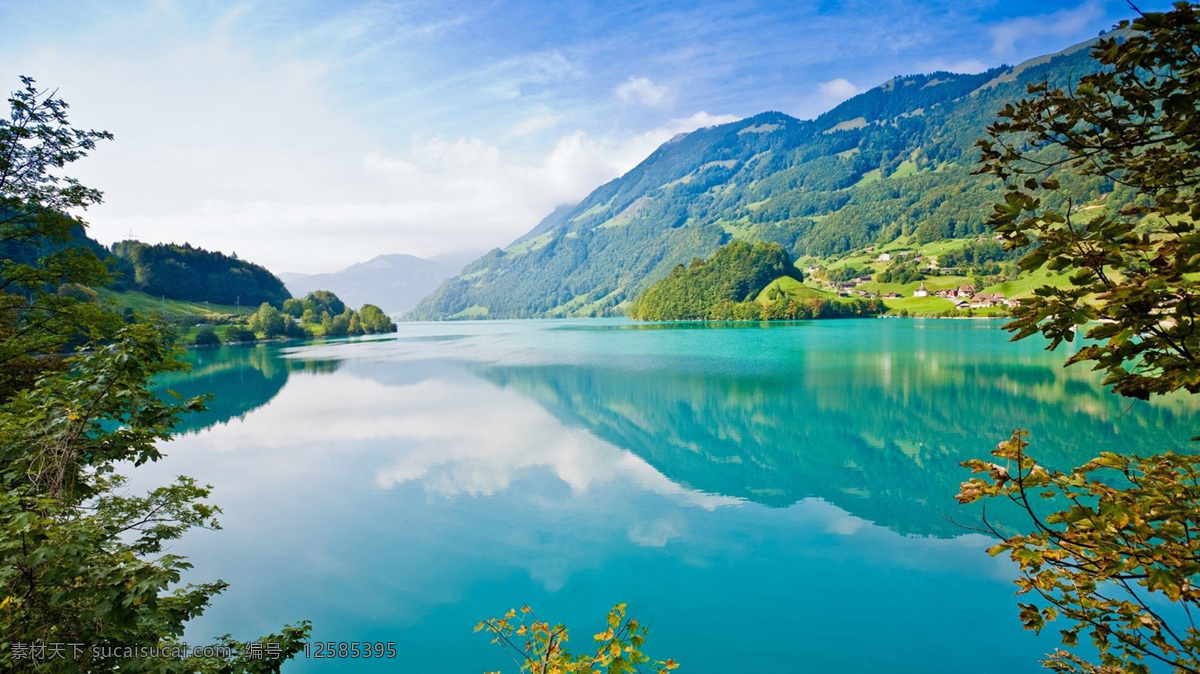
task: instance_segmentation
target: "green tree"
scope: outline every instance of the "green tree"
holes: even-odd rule
[[[193,340],[193,344],[197,346],[220,346],[221,341],[212,327],[208,326],[204,326],[198,330]]]
[[[1086,337],[1103,342],[1083,347],[1069,362],[1090,362],[1107,373],[1106,382],[1121,394],[1141,398],[1182,388],[1193,393],[1200,391],[1200,335],[1192,327],[1197,306],[1195,274],[1200,273],[1200,191],[1200,109],[1197,6],[1180,2],[1170,13],[1148,14],[1133,21],[1131,33],[1101,40],[1092,53],[1107,68],[1099,73],[1083,77],[1072,91],[1064,92],[1045,83],[1029,86],[1030,98],[1005,108],[980,145],[983,164],[979,172],[1005,179],[1008,187],[1003,203],[996,206],[990,222],[1011,249],[1036,243],[1020,261],[1021,269],[1071,272],[1070,286],[1042,287],[1015,311],[1016,320],[1008,327],[1022,337],[1041,331],[1053,344],[1072,340],[1080,326],[1101,320],[1086,330]],[[1076,204],[1061,195],[1063,174],[1091,175],[1135,189],[1140,198],[1113,215],[1103,210],[1075,211]]]
[[[225,340],[233,342],[254,342],[257,338],[253,331],[242,325],[231,325],[226,328],[225,333]]]
[[[350,334],[351,320],[353,316],[352,310],[345,308],[342,312],[335,316],[331,317],[327,324],[323,319],[324,331],[325,336],[345,336]]]
[[[67,213],[83,210],[102,201],[100,192],[54,172],[69,163],[86,156],[98,142],[112,138],[107,132],[76,130],[67,119],[67,103],[37,89],[33,78],[21,77],[22,88],[9,97],[10,118],[0,120],[0,403],[31,384],[39,376],[62,366],[58,354],[70,344],[111,332],[120,320],[75,292],[57,293],[64,284],[103,285],[111,279],[106,268],[91,250],[73,245],[83,222]]]
[[[299,299],[291,298],[283,301],[282,308],[284,314],[300,319],[304,312],[304,307],[303,302]]]
[[[341,314],[346,308],[345,304],[331,291],[323,290],[318,290],[308,294],[304,301],[313,303],[315,312],[327,311],[334,316]]]
[[[360,323],[365,331],[370,334],[396,332],[397,328],[396,324],[377,306],[370,304],[365,304],[359,311]]]
[[[633,302],[630,312],[631,317],[646,320],[701,320],[709,317],[712,307],[726,301],[737,302],[752,300],[770,283],[776,279],[785,276],[799,280],[803,278],[790,257],[779,244],[767,243],[750,244],[744,241],[736,241],[721,248],[707,260],[694,259],[687,268],[680,264],[664,278],[649,288]]]
[[[1031,246],[1020,262],[1022,269],[1069,272],[1069,286],[1040,288],[1014,311],[1015,340],[1042,332],[1053,348],[1082,330],[1089,339],[1066,363],[1090,363],[1119,394],[1137,398],[1179,390],[1200,392],[1200,339],[1194,326],[1200,243],[1194,224],[1200,217],[1200,19],[1196,6],[1178,2],[1171,12],[1142,15],[1096,45],[1092,53],[1105,68],[1065,92],[1042,82],[1029,87],[1030,98],[1006,107],[981,143],[983,172],[1005,180],[1008,190],[989,221],[1011,249]],[[1034,531],[1024,534],[1003,530],[984,520],[982,530],[1000,539],[991,554],[1009,554],[1020,570],[1019,593],[1037,595],[1041,602],[1020,603],[1020,617],[1026,628],[1039,631],[1052,621],[1063,619],[1062,643],[1071,648],[1085,634],[1099,652],[1098,663],[1063,648],[1050,655],[1045,665],[1060,672],[1148,672],[1150,666],[1167,666],[1178,672],[1200,672],[1200,634],[1190,616],[1200,605],[1200,592],[1193,583],[1200,570],[1200,457],[1169,453],[1147,457],[1109,452],[1067,473],[1045,468],[1027,453],[1026,433],[1018,430],[992,453],[997,460],[964,463],[980,476],[963,483],[959,502],[1006,497],[1029,515]],[[1061,192],[1063,182],[1077,175],[1098,177],[1133,190],[1137,200],[1118,211],[1079,211]],[[1066,509],[1044,516],[1039,497]]]
[[[261,334],[268,339],[284,335],[287,330],[287,324],[291,322],[289,317],[273,307],[269,303],[263,302],[255,313],[250,316],[249,327],[252,331]]]
[[[12,645],[40,642],[78,643],[90,646],[164,646],[176,644],[187,621],[201,613],[212,597],[226,586],[221,581],[179,587],[188,560],[167,551],[167,545],[192,527],[216,528],[216,507],[206,502],[210,488],[185,477],[143,495],[130,494],[116,469],[156,461],[180,414],[202,409],[204,399],[163,401],[149,389],[155,376],[181,368],[171,329],[157,322],[124,322],[114,310],[56,292],[63,283],[92,284],[106,280],[105,268],[90,248],[67,245],[82,223],[63,212],[98,202],[101,194],[55,172],[84,155],[106,133],[76,131],[66,121],[66,104],[35,88],[31,79],[23,78],[24,89],[10,98],[11,118],[0,122],[0,214],[5,255],[0,290],[0,371],[4,377],[0,402],[0,645],[0,670],[30,672],[95,671],[208,672],[277,671],[282,660],[251,664],[237,657],[206,661],[152,658],[134,661],[97,656],[88,648],[68,663],[27,658]],[[267,638],[280,643],[284,660],[299,651],[309,627],[304,623]],[[59,354],[71,342],[84,347],[68,358]]]

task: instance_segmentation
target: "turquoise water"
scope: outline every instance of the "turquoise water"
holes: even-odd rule
[[[1062,366],[1066,351],[1048,352],[1031,340],[1013,345],[993,321],[864,319],[773,325],[634,324],[623,320],[525,321],[402,325],[394,337],[317,345],[237,347],[189,353],[195,370],[164,383],[182,393],[215,392],[212,410],[189,420],[161,463],[134,472],[143,487],[187,473],[215,486],[213,499],[224,508],[223,531],[191,533],[172,549],[195,562],[194,580],[224,579],[232,584],[187,634],[195,643],[225,631],[249,638],[306,617],[314,622],[314,641],[395,642],[398,660],[297,660],[287,672],[476,672],[513,667],[505,653],[471,630],[477,621],[528,602],[544,618],[569,624],[583,648],[613,603],[622,602],[651,629],[646,652],[684,663],[679,672],[849,672],[1039,672],[1038,657],[1057,645],[1052,631],[1038,638],[1018,627],[1010,564],[986,555],[987,539],[961,528],[979,513],[954,505],[962,460],[985,455],[1016,426],[1031,429],[1032,451],[1050,464],[1067,468],[1102,450],[1148,451],[1186,446],[1196,406],[1184,397],[1147,405],[1100,393],[1095,374]]]

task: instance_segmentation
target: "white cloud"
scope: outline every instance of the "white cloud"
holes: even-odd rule
[[[815,90],[810,89],[794,103],[791,112],[802,119],[811,119],[829,110],[838,104],[860,93],[861,89],[845,78],[836,78],[818,83]]]
[[[635,523],[627,532],[627,536],[630,541],[644,547],[662,548],[674,539],[679,539],[687,533],[687,524],[685,519],[676,513],[673,517],[640,522]]]
[[[832,103],[837,103],[845,100],[859,93],[859,88],[845,78],[837,78],[818,84],[818,90],[823,98]]]
[[[333,95],[328,64],[285,52],[254,54],[228,36],[239,15],[229,14],[209,33],[184,39],[167,29],[160,35],[147,29],[160,21],[130,27],[128,48],[111,48],[107,42],[74,51],[51,48],[33,50],[4,69],[35,74],[45,84],[54,84],[72,105],[72,119],[83,126],[111,130],[117,137],[71,168],[73,175],[105,192],[105,202],[86,214],[93,236],[107,243],[133,234],[142,240],[184,242],[229,252],[277,271],[331,271],[388,251],[428,255],[501,246],[524,233],[558,205],[578,201],[595,188],[629,170],[674,134],[734,119],[700,112],[640,133],[597,134],[565,128],[558,114],[538,105],[487,141],[480,137],[404,133],[382,139],[355,122],[360,111]],[[497,64],[496,95],[513,96],[573,75],[571,60],[552,53]],[[663,100],[665,89],[648,82],[629,95],[651,102]],[[143,58],[147,48],[157,51],[154,59]],[[534,149],[509,144],[527,140]]]
[[[663,85],[656,84],[648,78],[631,76],[628,80],[616,87],[615,93],[621,101],[627,104],[638,104],[650,107],[668,107],[672,102],[672,96],[669,88]]]
[[[104,226],[92,228],[111,241],[131,231],[145,239],[189,242],[229,251],[278,271],[318,271],[334,269],[390,251],[429,256],[456,250],[476,250],[505,245],[528,230],[558,205],[577,202],[598,186],[628,171],[676,134],[735,120],[735,116],[698,113],[628,137],[597,136],[578,131],[561,134],[547,152],[529,158],[478,138],[412,137],[406,149],[392,153],[351,144],[328,153],[320,163],[264,147],[258,154],[229,140],[231,154],[227,164],[184,166],[166,175],[155,169],[168,159],[132,149],[126,162],[147,165],[126,180],[106,185],[110,205],[100,207],[91,218]],[[146,216],[144,186],[153,185],[161,208]]]
[[[999,23],[991,27],[989,32],[993,40],[992,51],[995,55],[1003,56],[1015,53],[1018,42],[1026,40],[1038,41],[1047,37],[1076,37],[1082,31],[1089,31],[1106,15],[1101,4],[1096,0],[1090,0],[1073,9],[1065,9],[1045,15],[1020,17]]]
[[[626,172],[676,134],[735,120],[734,116],[699,112],[689,117],[672,120],[660,127],[631,137],[615,138],[576,131],[560,136],[549,152],[526,160],[502,151],[499,147],[476,138],[451,139],[414,137],[407,151],[394,156],[370,152],[364,159],[364,168],[373,180],[385,180],[389,203],[355,210],[351,222],[369,223],[378,230],[375,240],[393,230],[397,246],[401,237],[409,243],[409,249],[425,254],[439,248],[466,248],[504,244],[527,231],[556,206],[580,200],[598,186]],[[337,228],[331,228],[330,238],[343,239]]]
[[[203,434],[208,450],[233,454],[253,447],[260,451],[282,448],[319,447],[348,457],[362,441],[386,441],[393,449],[386,464],[373,468],[374,486],[385,489],[416,482],[428,492],[445,498],[493,495],[506,490],[527,471],[548,470],[580,497],[589,490],[616,482],[626,484],[709,510],[742,504],[740,498],[697,492],[673,482],[637,455],[601,440],[587,431],[565,425],[539,405],[512,391],[474,381],[427,380],[409,385],[387,385],[342,372],[318,377],[294,377],[274,401],[237,423],[207,429]],[[680,526],[668,531],[663,524],[650,523],[640,536],[646,546],[678,536]],[[469,423],[463,423],[462,409],[472,409]],[[381,349],[396,348],[398,344],[381,342]]]

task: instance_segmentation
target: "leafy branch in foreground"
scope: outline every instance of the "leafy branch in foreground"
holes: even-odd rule
[[[475,632],[484,631],[493,635],[492,643],[500,644],[522,671],[534,674],[562,674],[604,672],[608,674],[619,674],[642,671],[641,666],[651,661],[641,650],[648,630],[635,619],[626,617],[626,605],[622,603],[617,605],[608,613],[606,630],[593,635],[596,651],[573,655],[566,646],[569,636],[567,628],[561,624],[553,625],[539,619],[529,606],[509,610],[503,617],[484,620],[476,625]],[[653,663],[654,672],[664,674],[679,667],[677,663],[670,659]]]
[[[1022,269],[1070,273],[1068,287],[1040,287],[1014,311],[1016,319],[1006,326],[1018,340],[1041,332],[1053,349],[1082,330],[1089,340],[1066,363],[1088,362],[1106,373],[1104,383],[1120,395],[1142,399],[1175,391],[1200,392],[1200,335],[1195,325],[1200,296],[1200,98],[1200,6],[1178,1],[1171,12],[1144,14],[1096,44],[1091,53],[1104,69],[1081,78],[1072,91],[1053,89],[1045,82],[1029,86],[1030,97],[1005,108],[980,142],[982,173],[1004,180],[1008,190],[988,221],[1010,249],[1030,247],[1020,262]],[[991,554],[1007,553],[1019,568],[1018,594],[1035,593],[1041,602],[1019,604],[1024,627],[1037,631],[1059,617],[1071,623],[1061,633],[1063,646],[1071,648],[1085,632],[1099,652],[1098,664],[1071,650],[1057,649],[1043,664],[1057,672],[1148,673],[1151,666],[1167,666],[1178,672],[1200,672],[1200,637],[1192,615],[1199,596],[1192,582],[1200,570],[1200,458],[1169,453],[1144,458],[1107,452],[1068,473],[1047,470],[1028,455],[1024,431],[1018,431],[992,453],[1004,463],[975,460],[962,464],[991,479],[973,478],[963,484],[957,499],[964,504],[987,498],[1007,498],[1022,508],[1034,527],[1030,534],[1011,534],[984,522],[981,530],[1000,539]],[[1099,178],[1135,195],[1131,203],[1078,206],[1063,194],[1059,179],[1074,176]],[[1042,518],[1039,509],[1067,507]]]
[[[1034,245],[1018,264],[1028,273],[1040,269],[1071,273],[1069,286],[1039,288],[1014,311],[1017,319],[1007,326],[1018,339],[1040,332],[1051,340],[1051,348],[1073,339],[1079,327],[1092,322],[1085,335],[1102,343],[1085,345],[1067,363],[1090,362],[1108,374],[1104,383],[1123,395],[1139,398],[1180,389],[1200,393],[1200,333],[1193,327],[1200,304],[1196,281],[1200,270],[1200,191],[1200,12],[1198,6],[1179,1],[1172,12],[1147,14],[1117,27],[1130,30],[1102,40],[1091,51],[1105,70],[1082,77],[1073,90],[1052,89],[1047,81],[1028,87],[1031,97],[1005,107],[979,143],[983,174],[993,175],[1008,183],[1003,203],[996,205],[989,223],[1011,249]],[[1064,196],[1058,177],[1071,173],[1096,177],[1132,190],[1138,197],[1116,212],[1094,205],[1085,208]]]
[[[22,77],[23,88],[10,97],[11,118],[0,120],[0,670],[38,673],[79,672],[278,672],[282,663],[301,649],[309,624],[291,625],[269,638],[277,657],[250,662],[242,653],[213,658],[124,655],[127,650],[177,648],[185,627],[226,585],[220,581],[180,586],[189,561],[169,552],[168,544],[192,528],[216,528],[217,508],[206,501],[211,488],[186,477],[142,495],[129,494],[116,469],[158,460],[181,415],[202,409],[206,398],[164,400],[150,389],[156,376],[184,368],[170,328],[154,321],[126,325],[115,312],[89,299],[86,287],[108,279],[106,268],[92,249],[72,243],[85,223],[68,213],[98,202],[101,194],[55,172],[84,155],[109,134],[72,129],[66,119],[66,104]],[[77,292],[60,292],[73,283]]]
[[[34,387],[21,391],[0,409],[0,642],[10,646],[0,651],[0,663],[16,671],[61,671],[68,664],[82,671],[253,671],[235,663],[96,657],[91,647],[170,646],[180,638],[187,621],[201,614],[213,597],[227,586],[221,581],[178,587],[183,574],[192,566],[185,558],[166,552],[166,545],[194,527],[216,529],[219,509],[206,502],[211,488],[186,477],[142,495],[125,493],[126,479],[114,472],[120,462],[136,465],[161,458],[159,444],[168,439],[180,414],[203,409],[204,398],[165,402],[147,388],[153,375],[181,369],[169,329],[156,323],[126,325],[108,344],[66,359],[67,370],[42,377]],[[69,662],[20,656],[12,644],[86,644]],[[307,623],[285,629],[279,638],[281,654],[293,655],[304,646],[296,631],[307,633]]]
[[[1063,645],[1075,646],[1083,632],[1100,652],[1100,668],[1061,648],[1054,652],[1046,664],[1056,671],[1150,672],[1149,665],[1168,664],[1178,672],[1200,672],[1200,634],[1193,619],[1193,609],[1200,609],[1200,590],[1192,583],[1200,569],[1200,474],[1200,457],[1169,453],[1145,459],[1107,452],[1068,473],[1048,470],[1026,454],[1025,431],[1017,431],[991,454],[1003,462],[975,460],[964,463],[975,473],[987,473],[988,479],[976,477],[964,483],[956,499],[966,504],[988,497],[1005,497],[1025,512],[1034,526],[1033,533],[1016,535],[999,530],[984,517],[982,531],[1001,540],[988,551],[993,555],[1008,553],[1021,571],[1018,594],[1037,594],[1045,604],[1020,603],[1020,618],[1025,627],[1039,633],[1048,622],[1060,617],[1072,624],[1061,631]],[[1066,507],[1043,517],[1038,511],[1042,498]]]
[[[93,251],[73,244],[84,223],[70,214],[101,202],[101,193],[55,172],[92,151],[97,142],[113,138],[108,132],[75,129],[67,119],[67,104],[50,92],[39,91],[31,77],[21,77],[22,87],[9,97],[10,118],[0,118],[0,403],[10,398],[17,389],[30,386],[39,375],[62,365],[56,354],[84,337],[97,338],[118,323],[96,304],[56,291],[64,284],[103,285],[110,280],[108,270]]]

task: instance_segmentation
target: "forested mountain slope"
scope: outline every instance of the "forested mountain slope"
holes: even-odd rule
[[[210,251],[187,244],[150,244],[129,240],[115,243],[112,250],[119,275],[114,288],[121,290],[132,289],[169,299],[213,302],[223,304],[239,303],[243,306],[252,306],[265,302],[276,305],[291,297],[283,282],[262,266],[216,251]]]
[[[82,226],[72,228],[70,240],[60,242],[41,241],[34,245],[28,243],[0,242],[0,262],[7,264],[34,264],[38,258],[45,258],[66,249],[76,249],[92,254],[105,261],[114,275],[108,290],[119,292],[137,290],[157,298],[228,305],[254,306],[262,302],[278,305],[290,296],[282,281],[262,266],[216,251],[209,251],[186,244],[148,244],[131,240],[117,242],[110,249],[91,238]]]
[[[978,156],[974,144],[1003,105],[1021,98],[1028,83],[1045,79],[1063,86],[1098,67],[1084,44],[1021,64],[969,75],[940,72],[896,78],[847,101],[814,120],[802,121],[778,112],[766,112],[744,120],[677,136],[624,176],[600,187],[573,208],[560,208],[507,248],[492,250],[427,296],[410,315],[415,318],[579,316],[621,313],[638,294],[677,265],[710,255],[721,245],[733,239],[779,242],[793,255],[829,255],[913,235],[921,242],[984,233],[984,218],[998,198],[997,184],[971,174]],[[1078,202],[1096,201],[1114,190],[1112,184],[1077,179],[1067,187]],[[1109,208],[1123,199],[1108,199]]]

